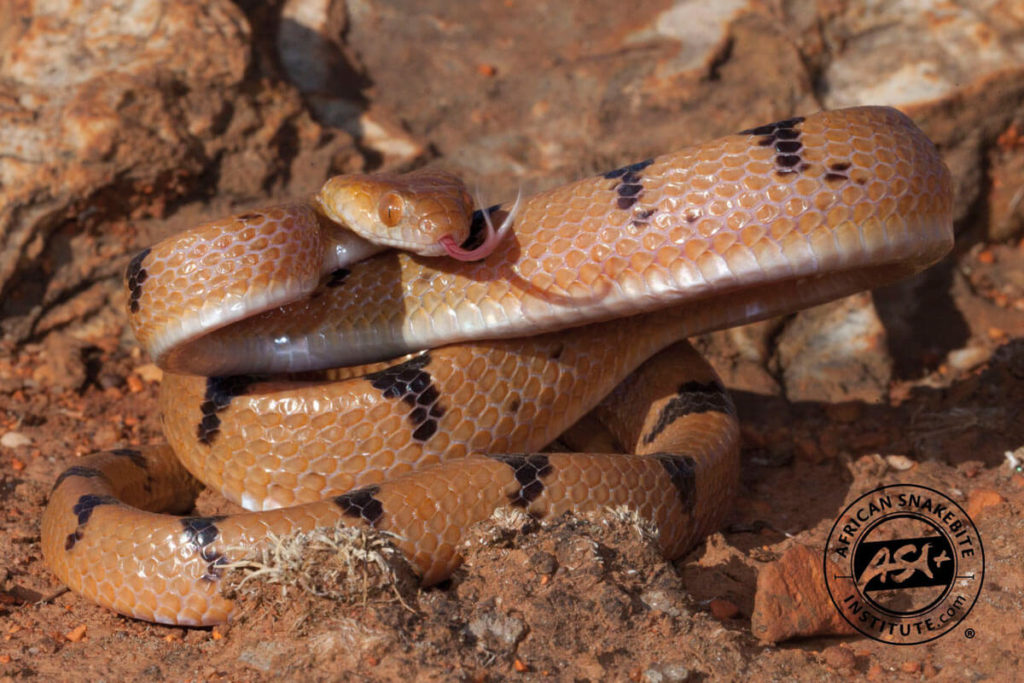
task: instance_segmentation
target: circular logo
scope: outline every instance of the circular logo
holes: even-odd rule
[[[830,597],[842,616],[858,631],[878,641],[901,645],[924,643],[942,636],[962,621],[973,607],[982,587],[984,570],[984,551],[976,527],[961,507],[938,491],[918,485],[891,485],[865,493],[845,509],[831,529],[827,542],[824,560],[824,572]]]

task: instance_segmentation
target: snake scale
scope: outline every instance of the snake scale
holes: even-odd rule
[[[365,525],[389,532],[427,585],[445,579],[459,563],[458,546],[468,526],[509,505],[538,517],[625,504],[656,523],[665,556],[678,557],[720,522],[738,480],[738,430],[731,402],[711,368],[682,340],[689,336],[793,311],[909,276],[940,259],[952,247],[952,181],[934,146],[905,115],[884,107],[864,107],[791,118],[621,168],[528,197],[516,211],[500,206],[467,214],[468,234],[445,240],[476,262],[337,242],[339,229],[313,201],[277,206],[206,224],[142,251],[127,267],[129,317],[140,343],[165,370],[161,401],[166,444],[100,453],[76,460],[56,481],[41,527],[45,559],[61,581],[90,600],[139,619],[200,626],[229,620],[235,607],[219,591],[224,565],[268,536],[332,525]],[[622,453],[553,453],[540,450],[595,407]],[[251,512],[223,517],[188,517],[199,478]],[[402,195],[367,190],[386,224],[406,210]],[[498,242],[488,230],[490,222],[512,226]],[[442,215],[427,193],[425,216]]]

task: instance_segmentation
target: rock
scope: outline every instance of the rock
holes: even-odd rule
[[[13,431],[5,432],[0,439],[0,446],[13,449],[31,445],[32,441],[31,438],[19,432]]]
[[[850,647],[843,644],[836,646],[827,648],[823,653],[823,657],[826,664],[834,670],[842,672],[852,672],[856,666],[856,657]]]
[[[696,77],[706,72],[717,55],[725,49],[731,23],[748,4],[747,0],[724,0],[713,3],[706,3],[699,0],[680,0],[661,12],[646,26],[627,35],[627,41],[638,42],[659,38],[671,40],[676,45],[675,54],[659,62],[655,78],[670,79],[683,75]]]
[[[146,382],[153,383],[158,383],[162,380],[163,372],[159,367],[152,363],[146,363],[136,367],[134,371],[140,378]]]
[[[673,617],[680,617],[689,616],[689,611],[686,607],[682,593],[678,591],[668,591],[660,589],[653,589],[643,592],[640,596],[640,600],[652,610],[661,612]]]
[[[1009,239],[1024,232],[1024,193],[1021,189],[1024,185],[1024,132],[1019,124],[1014,122],[999,135],[989,157],[988,170],[989,179],[987,185],[990,189],[987,202],[991,212],[988,234],[990,239],[1001,241]]]
[[[385,166],[406,166],[426,153],[426,146],[406,131],[394,117],[366,102],[361,91],[366,84],[356,67],[348,61],[342,38],[347,23],[346,4],[339,0],[290,0],[284,4],[277,40],[278,55],[289,78],[303,94],[318,120],[327,125],[347,131],[365,147],[379,153]]]
[[[1009,63],[1019,63],[1024,57],[1024,49],[1010,35],[1020,24],[1019,11],[1015,16],[1010,4],[993,6],[991,11],[982,12],[976,3],[951,4],[925,11],[911,0],[866,5],[852,4],[830,15],[822,30],[843,45],[830,59],[821,77],[828,85],[823,103],[830,108],[884,102],[893,106],[904,106],[949,96],[968,82],[1000,71]]]
[[[913,660],[909,660],[903,662],[900,667],[904,673],[912,674],[916,674],[922,670],[922,666],[920,661]]]
[[[653,665],[644,672],[644,679],[649,683],[681,683],[689,678],[691,673],[689,668],[682,662],[668,662],[666,663],[657,663]]]
[[[885,396],[891,375],[892,362],[886,350],[886,333],[873,306],[870,293],[861,293],[799,313],[778,337],[777,363],[781,367],[787,396],[792,401],[858,401],[877,402]]]
[[[543,551],[539,551],[530,556],[529,561],[530,566],[533,570],[542,575],[549,575],[554,573],[558,567],[558,562],[554,555]]]
[[[312,192],[349,138],[344,132],[326,132],[307,117],[298,93],[273,80],[256,78],[242,86],[251,69],[249,25],[239,6],[226,0],[203,3],[165,3],[154,0],[137,0],[124,7],[91,0],[73,5],[49,4],[0,33],[0,187],[0,314],[5,338],[20,341],[53,329],[65,333],[78,321],[111,309],[127,258],[157,235],[142,234],[135,221],[164,217],[169,202],[196,188],[205,199],[215,192],[219,201],[262,202],[284,182],[300,183],[311,174],[317,177],[299,191]],[[108,335],[112,326],[105,319],[99,327]],[[158,229],[169,231],[177,227],[170,221]],[[216,188],[199,178],[216,178]]]
[[[239,83],[248,65],[247,24],[238,7],[223,0],[202,5],[139,0],[128,9],[93,0],[80,7],[50,5],[50,9],[9,24],[0,39],[5,90],[0,96],[6,103],[0,110],[0,183],[5,189],[0,201],[0,289],[13,273],[20,260],[38,257],[42,241],[71,214],[73,205],[122,179],[144,185],[154,182],[159,173],[198,168],[189,156],[191,135],[207,133],[208,126],[189,124],[216,109],[223,98],[215,94]],[[185,98],[171,83],[186,84],[193,96]],[[103,58],[83,59],[83,55],[99,55]]]
[[[918,464],[913,460],[904,455],[896,454],[885,456],[885,461],[889,468],[895,471],[900,472],[906,471],[915,467]]]
[[[504,652],[511,651],[514,647],[524,636],[526,632],[526,626],[520,619],[507,615],[491,612],[486,612],[478,616],[468,623],[467,628],[472,635],[476,637],[480,644],[490,649]]]
[[[764,642],[775,643],[791,638],[830,635],[848,635],[856,632],[843,618],[828,596],[822,571],[822,550],[795,544],[777,560],[763,567],[758,575],[754,609],[752,616],[752,634]]]
[[[287,653],[287,647],[282,643],[267,641],[260,641],[243,649],[238,657],[238,661],[264,672],[270,672],[278,669]]]
[[[992,350],[983,346],[977,345],[973,345],[963,348],[948,352],[947,361],[951,369],[961,372],[966,372],[988,361],[992,354]]]
[[[1019,111],[1021,94],[1024,90],[1024,73],[1018,63],[1004,71],[968,82],[945,101],[919,105],[909,110],[916,122],[943,152],[944,160],[951,170],[954,183],[954,222],[974,214],[980,206],[989,220],[978,227],[991,239],[1005,230],[999,226],[1006,220],[1011,220],[1016,209],[1012,195],[1006,195],[1017,177],[1014,165],[1004,159],[1006,153],[1013,154],[1013,149],[1006,150],[998,141],[1012,126]]]
[[[969,493],[966,508],[966,512],[973,520],[977,521],[978,517],[983,514],[983,511],[990,507],[1003,504],[1006,500],[1000,493],[990,488],[976,488]]]
[[[66,335],[51,333],[45,338],[40,358],[42,362],[33,370],[33,379],[40,384],[64,390],[76,389],[84,385],[87,375],[82,353],[83,345]]]
[[[781,328],[780,321],[773,319],[703,335],[693,340],[699,351],[711,361],[724,384],[734,392],[746,392],[776,396],[781,394],[779,383],[768,371],[767,366],[775,336]]]
[[[345,60],[342,50],[341,38],[346,26],[345,3],[332,0],[288,0],[282,7],[277,39],[278,56],[290,80],[305,94],[325,94],[342,92],[346,86],[354,87],[352,70]],[[350,98],[356,99],[358,92],[350,92]]]
[[[712,614],[715,618],[721,620],[733,618],[740,614],[740,608],[730,601],[718,598],[710,600],[709,608]]]

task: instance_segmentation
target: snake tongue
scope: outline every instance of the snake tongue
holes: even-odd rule
[[[490,230],[487,237],[482,244],[473,249],[467,250],[456,244],[454,240],[450,235],[446,235],[440,238],[439,242],[444,248],[447,254],[453,258],[462,261],[475,261],[484,259],[494,251],[500,240],[496,235],[493,230]]]

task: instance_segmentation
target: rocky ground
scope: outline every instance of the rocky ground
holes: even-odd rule
[[[0,7],[0,407],[0,679],[434,679],[679,680],[759,678],[998,679],[1019,668],[1024,585],[1024,473],[1024,15],[1014,2],[887,3],[883,7],[823,0],[510,3],[322,1],[79,3],[71,14],[50,3],[17,0]],[[743,421],[743,489],[724,528],[675,564],[661,560],[633,524],[605,519],[564,519],[547,529],[487,530],[449,585],[342,602],[272,591],[244,599],[243,616],[228,628],[190,629],[149,625],[116,616],[63,591],[41,560],[38,519],[55,476],[85,452],[160,439],[155,397],[160,373],[138,350],[126,329],[119,275],[136,250],[184,226],[315,190],[328,174],[438,164],[457,170],[494,202],[789,115],[862,103],[898,105],[938,144],[955,177],[957,247],[943,263],[909,282],[788,317],[697,339],[732,389]],[[985,547],[985,585],[971,615],[947,636],[923,645],[897,648],[851,633],[819,591],[821,548],[843,505],[875,486],[896,482],[926,484],[959,502],[974,519]],[[212,495],[203,494],[198,510],[224,509]]]

